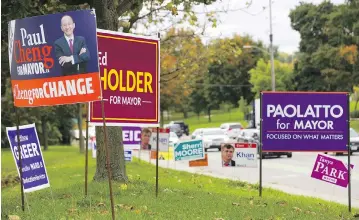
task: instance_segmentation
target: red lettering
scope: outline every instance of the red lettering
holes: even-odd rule
[[[47,45],[40,47],[38,46],[30,48],[23,48],[20,40],[16,40],[14,43],[14,57],[16,61],[17,64],[32,62],[43,61],[44,67],[47,69],[51,69],[54,65],[54,60],[51,56],[52,46]]]
[[[31,52],[30,48],[27,48],[26,51],[26,57],[28,61],[32,61],[32,57],[29,57],[30,54],[31,56]]]

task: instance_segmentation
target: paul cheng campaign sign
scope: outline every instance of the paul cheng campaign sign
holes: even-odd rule
[[[9,43],[9,60],[11,79],[14,101],[14,105],[20,107],[27,107],[46,106],[87,102],[100,100],[101,92],[99,71],[98,52],[96,30],[96,17],[93,10],[79,10],[70,12],[45,15],[15,20],[10,21],[8,29]]]
[[[24,192],[30,192],[42,189],[50,186],[44,160],[42,155],[41,148],[36,130],[35,124],[30,124],[28,125],[19,126],[20,134],[20,147],[22,166],[22,177]],[[17,127],[7,127],[6,129],[8,138],[17,169],[20,177],[19,166],[19,161],[17,131]]]
[[[299,151],[344,152],[348,150],[348,94],[343,92],[330,93],[316,92],[318,93],[302,92],[263,92],[261,96],[262,124],[261,128],[262,136],[262,151],[283,152]]]

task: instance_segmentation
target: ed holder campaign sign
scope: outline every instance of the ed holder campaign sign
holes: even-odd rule
[[[59,13],[13,20],[9,22],[9,60],[12,88],[15,106],[22,107],[48,106],[86,102],[100,100],[101,93],[96,30],[96,16],[94,10],[78,10],[64,13]]]
[[[42,155],[41,148],[36,130],[35,124],[30,124],[28,125],[19,126],[20,134],[20,147],[22,166],[22,177],[24,192],[30,192],[42,189],[50,186],[44,160]],[[17,134],[17,127],[7,127],[6,129],[8,138],[19,176],[20,178],[19,165],[18,143]]]
[[[110,126],[128,126],[159,127],[159,88],[159,74],[160,46],[159,39],[131,34],[126,34],[112,31],[97,29],[98,37],[99,61],[102,87],[102,93],[105,101],[104,105],[106,110],[106,124]],[[91,124],[101,126],[102,122],[101,102],[91,102],[89,110],[89,120]]]
[[[313,151],[326,152],[346,152],[348,148],[348,125],[349,121],[348,108],[348,93],[340,92],[264,92],[261,94],[262,124],[261,128],[262,138],[262,151],[273,152]]]

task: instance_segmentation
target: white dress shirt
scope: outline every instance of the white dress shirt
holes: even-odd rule
[[[65,35],[64,35],[67,42],[69,46],[69,48],[71,48],[70,45],[70,38],[72,41],[73,46],[74,44],[74,35],[73,35],[70,37],[69,37]],[[71,59],[72,59],[71,63],[74,64],[75,64],[74,60],[73,55],[71,55]]]

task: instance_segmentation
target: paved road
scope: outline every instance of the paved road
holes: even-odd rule
[[[275,188],[290,193],[309,196],[313,196],[328,200],[337,202],[348,205],[348,188],[344,188],[327,183],[310,177],[317,153],[293,153],[293,158],[288,158],[284,156],[280,158],[269,158],[263,159],[263,186]],[[209,167],[189,167],[187,161],[159,161],[159,166],[185,171],[213,176],[223,178],[246,181],[250,183],[259,183],[259,168],[246,168],[221,167],[220,153],[218,150],[208,151]],[[351,157],[351,163],[355,165],[352,171],[352,207],[359,207],[359,153],[354,153]],[[148,161],[149,156],[148,152],[141,151],[141,159]],[[337,158],[347,162],[347,156],[335,156]],[[134,156],[140,156],[135,151]],[[156,160],[150,161],[155,165]],[[263,195],[266,193],[263,190]]]

